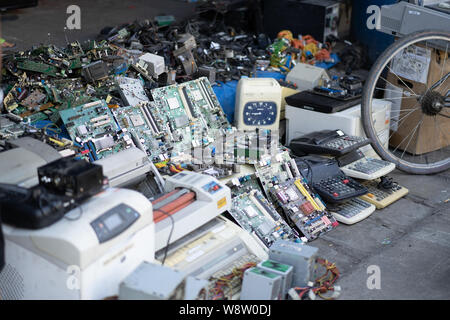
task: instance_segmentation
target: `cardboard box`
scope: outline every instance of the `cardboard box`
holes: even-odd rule
[[[423,113],[421,108],[413,111],[419,103],[415,97],[411,97],[399,99],[404,91],[409,91],[419,94],[425,93],[426,89],[440,79],[444,75],[450,71],[450,65],[448,55],[442,50],[437,50],[430,48],[415,46],[414,52],[404,53],[398,55],[393,60],[390,67],[396,74],[389,71],[387,77],[388,82],[386,89],[391,91],[385,91],[385,98],[392,101],[391,116],[390,134],[392,135],[389,141],[390,146],[401,150],[405,150],[410,153],[418,155],[437,150],[450,145],[450,119],[442,116],[429,116]],[[438,90],[442,94],[444,90],[448,90],[448,79]],[[409,63],[412,59],[418,63],[413,65]],[[442,69],[445,60],[445,66],[443,72]],[[400,119],[399,124],[395,119]],[[417,124],[422,121],[420,125]]]

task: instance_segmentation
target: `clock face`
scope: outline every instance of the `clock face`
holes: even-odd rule
[[[269,101],[256,101],[252,102],[248,102],[244,105],[243,114],[243,121],[245,125],[252,126],[267,126],[272,125],[276,121],[277,115],[277,106],[275,102]]]

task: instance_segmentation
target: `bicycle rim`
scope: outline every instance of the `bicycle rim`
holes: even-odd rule
[[[417,32],[406,37],[400,39],[386,49],[373,65],[366,82],[364,89],[362,103],[362,118],[365,131],[367,135],[372,141],[372,146],[382,158],[395,163],[398,168],[406,172],[417,174],[427,174],[439,172],[450,168],[450,108],[448,108],[450,88],[450,62],[448,58],[448,52],[450,48],[450,33],[441,31],[429,31]],[[386,99],[392,103],[389,118],[389,129],[387,134],[376,130],[374,122],[372,105],[375,98]],[[426,66],[434,63],[433,70],[428,70]]]

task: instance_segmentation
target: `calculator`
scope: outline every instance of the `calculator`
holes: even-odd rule
[[[347,176],[360,179],[367,180],[371,180],[379,178],[389,173],[395,169],[395,164],[384,160],[374,158],[366,157],[365,156],[360,149],[353,151],[346,155],[337,158],[340,168]]]
[[[339,168],[337,160],[318,156],[304,156],[295,159],[298,168],[303,177],[308,181],[314,189],[325,201],[333,203],[362,195],[367,193],[367,188],[351,178],[345,175]]]
[[[360,197],[362,199],[366,201],[375,205],[378,210],[384,208],[408,194],[409,190],[395,182],[391,179],[386,177],[382,177],[381,179],[377,179],[370,181],[366,181],[362,183],[368,190],[368,193]],[[383,184],[383,180],[388,183]]]
[[[336,156],[341,156],[357,149],[370,143],[369,139],[364,137],[352,136],[347,135],[341,130],[323,130],[310,133],[292,140],[289,147],[296,155],[301,156],[309,153],[312,154],[324,154]]]
[[[351,178],[344,175],[339,175],[337,176],[321,180],[315,183],[313,183],[313,187],[319,195],[325,199],[325,201],[335,202],[362,195],[368,192],[367,188],[362,185]]]
[[[330,204],[327,204],[327,208],[338,221],[345,224],[350,225],[358,222],[366,218],[372,214],[376,209],[375,205],[374,205],[359,198],[353,198],[342,202]]]

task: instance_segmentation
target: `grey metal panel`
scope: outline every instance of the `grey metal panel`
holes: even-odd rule
[[[313,268],[318,250],[317,248],[299,243],[285,240],[277,240],[271,247],[269,253],[269,259],[289,265],[294,267],[292,286],[306,286],[308,282],[312,280],[313,276]]]

